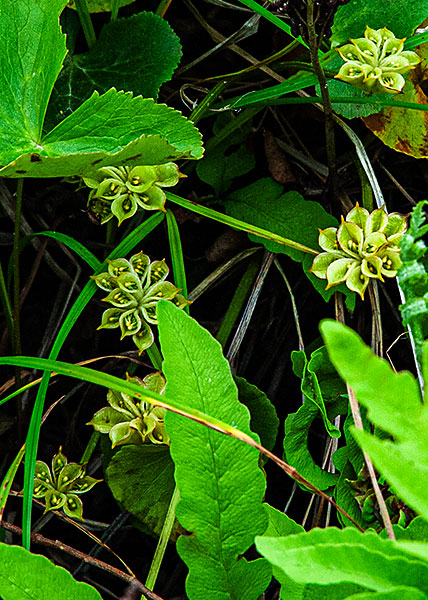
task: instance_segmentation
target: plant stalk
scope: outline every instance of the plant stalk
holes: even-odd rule
[[[77,10],[82,27],[89,49],[94,45],[96,41],[96,37],[89,10],[87,5],[86,0],[75,0],[76,10]]]

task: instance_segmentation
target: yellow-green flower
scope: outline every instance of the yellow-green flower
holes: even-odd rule
[[[396,38],[392,32],[385,27],[381,29],[375,30],[367,26],[363,38],[351,39],[349,43],[336,49],[341,57],[345,61],[335,78],[342,80],[370,93],[399,93],[405,85],[404,75],[422,61],[415,52],[403,50],[405,38],[401,39]]]
[[[115,217],[118,219],[119,225],[125,220],[133,216],[138,209],[151,210],[164,210],[166,195],[162,188],[175,186],[181,176],[176,163],[167,163],[162,165],[152,166],[122,167],[102,167],[96,173],[83,177],[83,181],[88,187],[92,188],[88,199],[88,208],[90,213],[101,225]]]
[[[121,328],[122,339],[126,336],[131,336],[140,353],[152,345],[154,338],[150,324],[157,324],[156,306],[161,299],[173,301],[180,309],[190,303],[179,293],[179,289],[174,285],[166,280],[169,270],[164,260],[151,262],[148,256],[141,252],[132,256],[129,260],[122,258],[109,261],[108,270],[92,277],[97,285],[109,294],[102,300],[109,303],[114,307],[104,311],[101,324],[97,329],[106,329]]]
[[[406,217],[397,213],[387,214],[383,208],[375,210],[371,213],[357,204],[347,215],[338,228],[332,227],[320,231],[319,244],[324,251],[315,257],[310,272],[322,279],[327,279],[328,284],[326,289],[344,282],[350,290],[356,292],[364,299],[364,293],[371,279],[384,281],[384,277],[391,278],[396,276],[397,271],[401,264],[399,242],[407,230]]]
[[[34,489],[33,494],[35,498],[44,498],[46,506],[45,512],[62,508],[69,517],[82,518],[83,505],[79,496],[88,491],[97,483],[102,481],[86,475],[86,464],[68,463],[67,458],[63,455],[61,447],[52,460],[52,472],[47,464],[42,461],[37,461],[35,468]]]
[[[113,447],[128,444],[139,445],[143,443],[168,444],[170,440],[165,428],[164,421],[166,411],[163,407],[155,406],[144,401],[140,401],[124,393],[109,390],[107,396],[108,406],[103,408],[96,413],[88,424],[93,426],[95,430],[109,435]],[[142,380],[137,377],[127,377],[128,381],[140,385],[144,388],[162,394],[165,388],[166,381],[162,373],[158,372],[148,375]]]

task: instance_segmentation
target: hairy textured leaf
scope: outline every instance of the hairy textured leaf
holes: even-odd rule
[[[350,2],[337,10],[334,21],[332,40],[333,44],[345,43],[348,39],[362,37],[367,24],[374,29],[386,27],[392,31],[397,38],[409,37],[422,22],[428,13],[428,0],[412,0],[411,4],[406,0],[350,0]]]
[[[305,200],[299,193],[294,191],[283,193],[283,186],[279,184],[270,178],[263,178],[229,195],[225,203],[226,212],[233,217],[244,221],[252,225],[258,226],[319,251],[318,241],[319,229],[337,225],[336,219],[327,213],[319,203]],[[303,262],[303,270],[321,296],[327,301],[335,291],[342,291],[348,298],[356,296],[343,285],[325,290],[326,282],[308,272],[312,264],[313,256],[300,251],[250,234],[251,241],[263,244],[268,251],[289,255],[294,261]]]
[[[54,600],[102,600],[100,594],[92,587],[85,583],[75,581],[70,573],[63,568],[53,564],[44,556],[33,554],[19,546],[10,546],[0,542],[0,597],[6,600]]]
[[[180,523],[190,533],[178,539],[177,550],[189,568],[186,590],[190,600],[257,599],[270,580],[270,567],[263,561],[248,562],[239,557],[252,545],[255,534],[264,532],[267,520],[262,504],[265,485],[264,476],[258,465],[258,453],[251,447],[197,424],[167,413],[166,426],[171,439],[171,455],[175,464],[175,478],[181,494],[176,513]],[[157,309],[161,347],[164,356],[163,371],[167,380],[166,395],[178,396],[189,407],[200,409],[250,434],[248,408],[240,404],[228,363],[222,355],[220,344],[195,321],[170,303],[160,302]]]
[[[107,482],[115,498],[121,506],[136,517],[156,534],[160,534],[174,488],[174,466],[170,456],[168,447],[164,445],[147,445],[138,446],[128,445],[121,448],[112,458],[106,470]]]
[[[143,12],[126,19],[120,19],[109,23],[104,26],[97,41],[86,53],[67,57],[62,70],[55,85],[49,105],[48,116],[49,123],[56,123],[70,114],[95,91],[102,93],[113,87],[120,90],[129,91],[142,96],[156,99],[161,85],[170,79],[181,58],[181,48],[180,41],[166,20],[153,13]]]
[[[404,501],[421,514],[424,518],[428,519],[428,502],[426,494],[426,483],[428,476],[428,442],[426,433],[428,422],[428,408],[422,404],[418,384],[409,372],[395,373],[387,361],[376,357],[354,331],[334,321],[323,321],[320,328],[328,349],[331,360],[344,380],[354,389],[358,401],[368,409],[368,418],[376,425],[393,436],[396,442],[381,440],[366,432],[354,429],[353,434],[359,443],[372,459],[375,465]]]
[[[417,559],[408,553],[392,540],[384,539],[372,532],[362,533],[353,528],[337,529],[332,527],[325,529],[314,529],[307,533],[278,538],[256,537],[256,546],[259,552],[288,577],[300,583],[315,583],[325,585],[343,582],[353,583],[378,592],[385,592],[396,586],[404,586],[428,593],[428,563]]]

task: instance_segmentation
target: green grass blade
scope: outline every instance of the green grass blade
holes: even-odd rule
[[[31,515],[34,472],[43,408],[51,374],[48,372],[43,375],[35,402],[31,418],[26,441],[26,456],[24,474],[23,523],[23,546],[30,549]],[[48,358],[55,360],[68,335],[79,316],[94,294],[97,289],[96,284],[91,280],[85,286],[69,312],[55,340]],[[110,254],[106,260],[120,257],[125,255],[157,226],[164,219],[164,214],[156,213],[150,217],[126,237]],[[95,272],[101,272],[106,267],[107,263],[105,260]]]
[[[20,243],[20,250],[30,242],[34,237],[41,236],[52,238],[68,247],[81,257],[92,269],[96,270],[100,266],[101,262],[96,258],[94,254],[78,241],[72,237],[62,233],[51,231],[42,231],[23,237]]]
[[[178,196],[170,192],[166,192],[168,200],[177,204],[196,213],[207,217],[216,221],[227,225],[235,229],[247,232],[278,243],[313,255],[318,255],[317,251],[297,242],[293,241],[258,227],[250,225],[240,220],[214,210]]]
[[[185,269],[180,235],[177,223],[174,214],[169,208],[166,215],[168,236],[171,255],[172,266],[174,278],[174,282],[177,287],[180,288],[182,294],[187,298],[188,294]],[[189,314],[189,307],[187,306],[183,309]]]

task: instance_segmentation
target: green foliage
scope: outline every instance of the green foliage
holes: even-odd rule
[[[95,91],[103,93],[112,87],[156,100],[161,85],[170,79],[181,57],[181,46],[178,38],[166,21],[154,13],[142,12],[129,18],[116,20],[105,25],[96,42],[86,53],[67,56],[54,88],[48,109],[47,118],[49,125],[54,125],[71,113]]]
[[[428,408],[421,403],[420,391],[417,382],[409,372],[395,373],[388,362],[375,356],[372,352],[351,329],[332,321],[324,321],[320,326],[331,360],[341,376],[353,389],[359,402],[368,409],[368,417],[372,423],[391,435],[395,441],[383,440],[367,432],[354,429],[353,434],[360,445],[372,459],[374,464],[403,500],[423,517],[428,519],[428,504],[426,494],[426,479],[428,475],[428,445],[426,433],[426,425],[428,421]]]
[[[256,226],[266,228],[275,233],[297,242],[303,243],[310,248],[318,250],[318,242],[319,228],[337,225],[337,221],[323,209],[319,203],[306,200],[296,191],[283,193],[283,186],[268,177],[257,181],[229,195],[225,203],[226,211],[231,216]],[[334,292],[325,288],[325,284],[308,272],[313,258],[296,249],[282,246],[269,240],[264,240],[254,235],[250,235],[251,240],[263,244],[269,251],[288,255],[295,261],[302,262],[304,271],[316,289],[327,302]],[[344,285],[338,289],[353,300],[354,295],[347,290]]]
[[[398,274],[399,280],[404,296],[404,302],[400,309],[404,325],[408,325],[413,333],[418,361],[422,363],[422,344],[428,333],[428,276],[424,262],[424,258],[427,248],[422,238],[428,230],[424,208],[428,203],[427,201],[422,201],[413,208],[408,231],[400,243],[402,264]]]
[[[219,437],[217,433],[170,413],[166,418],[166,426],[171,439],[171,453],[175,466],[175,477],[180,493],[177,515],[179,522],[190,533],[177,541],[177,550],[189,568],[186,588],[189,600],[231,599],[256,600],[264,590],[270,578],[270,568],[263,560],[249,562],[240,557],[251,545],[256,534],[264,531],[267,521],[262,504],[265,485],[264,476],[258,465],[258,452],[230,437]],[[166,395],[179,397],[189,406],[213,415],[249,434],[249,411],[239,403],[237,391],[227,362],[222,355],[220,345],[195,321],[169,303],[161,302],[158,307],[160,341],[164,358],[163,368],[167,381]]]
[[[87,4],[89,12],[92,13],[110,11],[114,0],[85,0]],[[120,7],[130,4],[136,0],[118,0]],[[75,9],[75,0],[68,0],[67,7]]]
[[[6,545],[0,542],[0,596],[5,600],[32,600],[51,600],[54,596],[56,600],[101,600],[100,594],[92,587],[85,583],[75,581],[68,571],[61,567],[55,566],[44,556],[33,554],[21,547]]]
[[[326,586],[343,582],[353,583],[372,591],[383,592],[400,591],[413,593],[415,598],[426,598],[428,591],[428,563],[415,557],[397,542],[381,538],[372,532],[362,533],[351,527],[341,530],[332,527],[325,529],[314,529],[309,532],[275,538],[256,537],[256,546],[258,551],[277,567],[277,573],[283,574],[300,583],[314,583]]]
[[[159,446],[145,444],[140,446],[123,446],[111,459],[106,470],[106,481],[115,498],[122,508],[128,511],[134,516],[147,528],[156,535],[160,534],[174,488],[174,467],[167,445]]]
[[[7,34],[0,42],[0,53],[8,58],[0,64],[0,80],[3,84],[3,92],[0,98],[0,172],[3,177],[49,177],[82,174],[94,169],[113,164],[141,164],[141,156],[144,155],[145,164],[159,164],[182,157],[200,158],[202,154],[200,133],[181,114],[163,105],[156,105],[153,101],[111,89],[101,96],[95,92],[70,115],[51,131],[44,136],[43,127],[48,101],[65,56],[65,37],[61,32],[58,19],[65,0],[42,0],[36,3],[30,0],[5,0],[0,7],[0,19]],[[114,130],[110,124],[113,120],[115,124]]]
[[[407,0],[351,0],[347,4],[339,8],[335,16],[332,39],[333,45],[344,43],[349,39],[360,37],[368,24],[373,28],[387,27],[392,30],[398,38],[409,37],[421,23],[428,12],[428,0],[413,0],[410,11]]]

